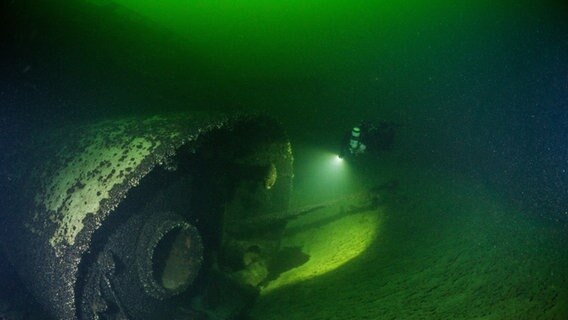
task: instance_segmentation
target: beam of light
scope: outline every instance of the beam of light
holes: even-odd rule
[[[262,294],[267,294],[275,290],[323,275],[339,268],[364,252],[375,239],[380,229],[381,221],[379,212],[369,211],[352,215],[348,215],[319,227],[306,230],[286,237],[282,243],[282,247],[301,247],[303,252],[311,256],[305,264],[281,274],[277,279],[271,282],[262,290]],[[298,221],[289,227],[306,225],[306,221]]]
[[[339,156],[340,155],[335,155],[333,159],[334,164],[340,166],[338,165],[342,165],[344,163],[344,159]]]
[[[296,177],[294,190],[299,191],[294,194],[302,204],[306,204],[330,200],[344,195],[353,192],[353,187],[356,181],[353,181],[353,175],[350,169],[348,162],[338,157],[337,153],[333,153],[328,151],[316,148],[308,148],[297,150],[297,155],[295,163]]]
[[[297,173],[299,178],[295,186],[294,202],[298,205],[307,205],[317,203],[328,203],[325,209],[297,218],[288,224],[286,234],[281,244],[282,247],[300,247],[302,252],[310,256],[308,261],[302,265],[281,274],[277,279],[272,281],[262,290],[262,294],[267,294],[276,289],[311,279],[328,273],[341,267],[364,252],[375,239],[380,227],[380,212],[372,210],[355,214],[344,214],[342,208],[360,205],[360,200],[353,196],[361,191],[350,169],[349,162],[339,158],[338,154],[315,148],[298,149]]]

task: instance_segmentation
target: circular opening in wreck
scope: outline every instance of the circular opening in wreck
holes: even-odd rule
[[[200,246],[199,239],[193,236],[190,231],[182,227],[176,227],[166,233],[156,246],[152,259],[153,273],[154,278],[158,284],[167,290],[178,290],[191,282],[197,273],[200,265]]]

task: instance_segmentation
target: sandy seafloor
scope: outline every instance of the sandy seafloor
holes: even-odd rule
[[[478,180],[453,173],[403,165],[392,155],[385,160],[376,161],[373,168],[365,167],[362,186],[394,179],[398,182],[398,187],[384,196],[384,200],[378,210],[356,215],[347,215],[339,219],[336,213],[318,212],[310,216],[305,216],[291,223],[283,246],[303,246],[304,251],[312,255],[309,262],[288,272],[266,288],[252,313],[254,319],[272,320],[281,319],[534,319],[568,319],[568,260],[565,230],[551,222],[538,218],[500,197],[498,192]],[[351,258],[339,266],[326,272],[310,263],[333,260],[345,254]],[[363,251],[356,255],[351,254],[359,250],[361,233],[372,238]],[[311,197],[306,193],[302,193],[302,185],[297,185],[296,199]],[[336,215],[334,219],[325,219],[326,214]],[[369,224],[374,225],[374,231],[370,231]]]

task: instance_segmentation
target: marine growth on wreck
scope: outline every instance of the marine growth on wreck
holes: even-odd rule
[[[291,146],[282,127],[274,120],[261,116],[221,117],[217,118],[177,115],[168,117],[134,118],[111,120],[46,133],[49,144],[38,143],[25,148],[35,153],[21,161],[34,173],[21,179],[16,194],[20,199],[12,208],[11,228],[4,238],[14,244],[8,252],[21,277],[45,309],[58,319],[161,319],[184,315],[197,317],[220,312],[219,317],[231,318],[243,311],[258,294],[259,286],[270,274],[268,267],[270,257],[278,251],[283,224],[267,222],[262,228],[242,233],[235,226],[261,215],[287,211],[293,175]]]

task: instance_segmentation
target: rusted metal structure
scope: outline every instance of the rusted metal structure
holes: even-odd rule
[[[252,116],[229,118],[176,115],[160,117],[109,120],[93,124],[65,127],[35,139],[19,154],[14,167],[19,172],[12,182],[10,200],[4,207],[5,219],[2,241],[8,256],[29,289],[52,316],[58,319],[134,319],[207,318],[232,319],[255,298],[256,289],[268,275],[269,256],[277,250],[282,224],[276,223],[255,231],[239,232],[237,222],[268,213],[287,211],[293,175],[291,146],[282,127],[271,118]]]

